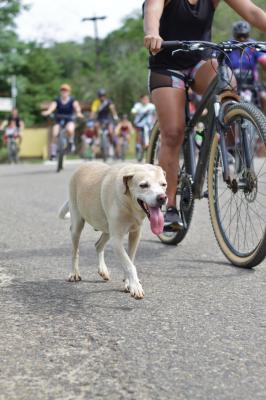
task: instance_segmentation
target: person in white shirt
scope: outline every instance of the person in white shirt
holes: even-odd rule
[[[145,94],[140,97],[140,101],[135,104],[130,112],[134,115],[134,126],[136,129],[137,134],[136,137],[136,157],[139,162],[143,160],[144,152],[148,149],[150,133],[155,121],[156,111],[154,104],[151,103],[149,96]]]

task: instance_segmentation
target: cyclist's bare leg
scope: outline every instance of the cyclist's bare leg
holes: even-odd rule
[[[75,125],[73,121],[69,121],[66,125],[66,132],[68,137],[69,147],[70,152],[72,152],[72,154],[75,150],[74,137],[75,139]]]
[[[262,111],[266,114],[266,91],[261,91],[259,94],[260,98],[261,106]]]
[[[216,59],[213,59],[206,61],[198,70],[195,76],[194,81],[194,82],[191,87],[197,94],[201,95],[205,92],[209,85],[215,77],[217,74],[218,67],[218,63]],[[236,86],[237,87],[235,78],[231,70],[228,67],[228,73],[230,80],[231,78],[230,85],[232,90],[236,90]]]
[[[55,124],[52,129],[51,147],[50,148],[50,155],[52,158],[56,157],[57,149],[57,139],[59,132],[60,126],[59,124]]]
[[[73,121],[69,121],[66,125],[66,129],[68,137],[71,141],[72,138],[72,142],[74,140],[75,130],[75,125]]]
[[[162,87],[152,91],[152,100],[156,107],[161,133],[161,144],[159,158],[160,164],[166,173],[167,185],[168,206],[176,206],[176,188],[178,176],[179,164],[179,154],[181,146],[183,142],[185,125],[185,112],[184,114],[186,97],[184,89],[179,89],[168,87]]]
[[[59,133],[60,126],[59,124],[55,124],[52,129],[52,139],[51,143],[55,143],[55,145],[57,141],[57,137]]]
[[[142,147],[141,142],[142,141],[141,136],[141,129],[136,127],[135,126],[136,141],[135,148],[136,156],[137,160],[139,158]]]
[[[121,158],[122,150],[121,141],[121,137],[116,137],[115,146],[115,150],[116,158],[119,159]]]
[[[109,123],[108,125],[108,129],[110,142],[112,145],[113,141],[114,131],[114,127],[113,123]]]

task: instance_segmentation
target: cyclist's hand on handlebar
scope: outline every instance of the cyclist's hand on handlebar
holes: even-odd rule
[[[161,47],[163,40],[158,33],[157,35],[154,34],[149,34],[144,37],[144,46],[154,55],[156,55],[160,50],[161,52]]]
[[[46,111],[42,111],[41,114],[42,116],[47,117],[51,114]]]

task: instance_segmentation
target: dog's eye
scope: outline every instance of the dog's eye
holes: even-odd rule
[[[142,183],[138,186],[140,186],[140,188],[145,189],[145,188],[149,188],[149,184],[146,182],[147,183]]]
[[[161,183],[162,188],[163,187],[166,187],[168,185],[165,183]]]

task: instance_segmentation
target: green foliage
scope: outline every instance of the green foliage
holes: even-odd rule
[[[19,14],[23,7],[21,1],[11,0],[0,0],[0,95],[9,95],[9,84],[7,80],[12,75],[16,74],[23,63],[23,52],[25,48],[23,44],[19,41],[17,36],[14,30],[14,18]]]
[[[223,0],[219,5],[215,14],[213,33],[213,41],[219,42],[227,39],[232,37],[232,26],[233,22],[243,19],[239,15],[234,12]],[[259,40],[266,40],[265,34],[260,32],[254,28],[252,31],[252,37],[253,37]],[[265,10],[265,0],[252,0],[255,4]]]
[[[53,99],[58,90],[59,83],[61,83],[59,77],[61,76],[62,66],[57,63],[50,50],[46,48],[40,47],[34,44],[30,44],[27,53],[25,56],[25,63],[18,78],[18,103],[21,112],[28,122],[35,122],[39,120],[40,116],[40,104],[50,98]]]

